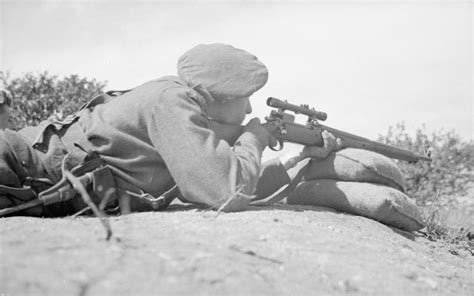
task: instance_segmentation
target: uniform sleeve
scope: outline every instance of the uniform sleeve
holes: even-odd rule
[[[271,195],[285,185],[290,183],[291,179],[286,170],[279,159],[280,158],[275,158],[264,163],[262,167],[262,171],[255,192],[255,196],[254,200],[258,200],[263,199]]]
[[[208,129],[208,121],[201,108],[202,101],[194,97],[192,93],[180,88],[173,88],[167,90],[158,98],[147,126],[151,141],[163,159],[180,190],[184,198],[192,202],[203,203],[219,209],[221,206],[223,211],[235,211],[244,210],[250,200],[250,196],[255,190],[260,175],[262,146],[256,137],[250,133],[243,133],[232,148],[223,140],[219,140],[212,130]]]

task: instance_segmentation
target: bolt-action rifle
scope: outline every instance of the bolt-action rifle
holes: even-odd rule
[[[270,115],[266,117],[266,122],[262,125],[279,141],[279,147],[269,147],[273,150],[282,150],[284,142],[294,143],[309,146],[323,146],[322,132],[326,130],[342,140],[342,148],[357,148],[372,151],[386,156],[390,158],[411,162],[417,162],[420,160],[431,161],[430,155],[430,151],[426,151],[425,154],[418,154],[408,150],[385,144],[370,140],[366,138],[342,131],[318,123],[327,119],[327,114],[323,112],[317,111],[307,105],[298,106],[272,97],[267,99],[267,105],[277,109],[271,111]],[[215,131],[218,137],[224,139],[230,143],[234,143],[241,134],[243,130],[243,126],[227,124],[211,121],[211,129]],[[288,110],[296,114],[302,114],[308,117],[307,121],[305,125],[295,123],[295,115],[287,112]]]

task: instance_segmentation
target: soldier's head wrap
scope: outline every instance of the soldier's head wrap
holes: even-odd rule
[[[178,75],[184,80],[187,85],[195,90],[203,96],[219,101],[236,98],[248,97],[265,85],[268,79],[268,71],[265,65],[261,62],[253,55],[241,49],[238,49],[228,45],[216,43],[217,44],[202,44],[198,45],[184,53],[180,58],[177,65],[178,71]]]
[[[0,89],[0,106],[4,104],[10,107],[11,107],[12,103],[12,97],[9,91],[5,89],[1,88]]]

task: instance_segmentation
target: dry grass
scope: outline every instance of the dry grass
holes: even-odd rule
[[[458,250],[463,250],[467,251],[472,255],[474,255],[474,223],[472,220],[472,214],[474,213],[474,209],[463,205],[443,205],[440,201],[439,193],[437,193],[436,197],[431,205],[426,210],[425,216],[426,218],[425,222],[426,228],[419,232],[423,234],[427,238],[432,241],[442,242],[453,255],[458,255]]]

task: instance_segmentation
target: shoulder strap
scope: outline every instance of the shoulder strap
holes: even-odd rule
[[[107,91],[106,93],[98,95],[86,103],[85,103],[80,107],[79,111],[87,108],[88,109],[92,109],[96,106],[102,104],[104,104],[119,96],[120,96],[132,90],[133,89],[129,89],[127,90],[115,90]]]

